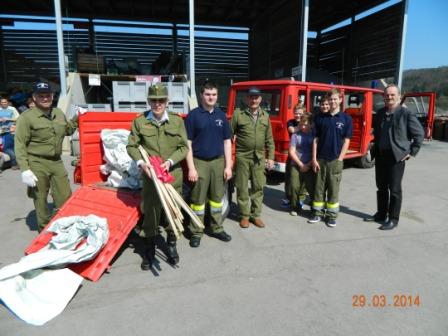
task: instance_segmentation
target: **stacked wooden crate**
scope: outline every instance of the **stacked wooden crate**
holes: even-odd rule
[[[97,73],[101,74],[105,73],[105,65],[104,56],[99,55],[95,54],[85,53],[77,53],[77,71],[81,73]]]

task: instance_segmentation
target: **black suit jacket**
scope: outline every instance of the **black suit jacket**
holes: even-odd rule
[[[415,114],[405,107],[400,106],[393,112],[392,119],[392,123],[389,132],[391,148],[396,161],[401,161],[405,156],[409,154],[415,157],[420,149],[420,148],[424,138],[424,131],[422,126],[415,115]],[[373,125],[374,131],[374,141],[375,145],[372,154],[374,156],[378,154],[379,146],[379,138],[381,134],[381,127],[387,108],[385,107],[378,111]]]

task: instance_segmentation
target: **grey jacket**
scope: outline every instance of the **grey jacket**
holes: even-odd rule
[[[415,114],[405,107],[401,106],[394,111],[392,119],[392,124],[389,131],[390,141],[393,154],[397,162],[402,160],[407,155],[416,156],[420,148],[424,138],[424,131],[422,126]],[[387,110],[386,106],[378,111],[373,125],[374,131],[374,139],[375,145],[372,154],[373,158],[376,155],[379,148],[379,139],[381,132],[381,125],[385,114]]]

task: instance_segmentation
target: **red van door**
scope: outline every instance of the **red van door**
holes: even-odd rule
[[[424,129],[425,135],[425,139],[430,140],[432,139],[433,133],[434,120],[435,112],[435,105],[436,93],[432,92],[425,92],[421,93],[410,93],[403,95],[402,99],[401,104],[405,106],[415,113],[418,119],[421,123]]]

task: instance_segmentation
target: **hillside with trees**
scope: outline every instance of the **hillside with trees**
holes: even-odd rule
[[[438,109],[437,113],[439,114],[448,113],[448,66],[443,66],[443,67],[424,69],[408,70],[404,71],[402,88],[404,93],[411,92],[417,92],[432,91],[437,93],[437,98],[436,105]]]

